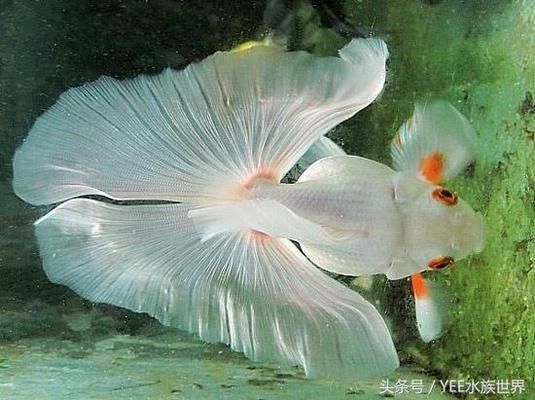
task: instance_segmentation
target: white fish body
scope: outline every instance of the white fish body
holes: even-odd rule
[[[45,271],[51,281],[63,284],[92,301],[108,303],[152,315],[165,324],[193,332],[208,342],[223,342],[254,360],[299,364],[309,377],[348,379],[388,374],[400,364],[386,325],[374,307],[356,293],[324,275],[288,239],[299,240],[306,255],[324,269],[353,274],[385,273],[394,278],[427,268],[410,251],[405,239],[406,214],[397,199],[396,184],[412,189],[399,192],[408,206],[428,197],[429,188],[418,190],[402,182],[421,182],[415,177],[358,157],[344,156],[322,159],[310,166],[295,186],[277,183],[310,146],[336,125],[369,104],[383,89],[387,51],[384,42],[373,39],[355,39],[340,51],[340,57],[318,58],[303,52],[288,53],[269,45],[248,46],[238,51],[220,52],[181,71],[166,70],[162,74],[121,81],[107,78],[67,91],[35,124],[13,159],[15,193],[32,205],[62,203],[34,224]],[[143,205],[118,205],[79,197],[88,194],[123,200],[160,200],[174,203]]]
[[[376,273],[384,273],[391,279],[401,278],[411,274],[418,331],[422,340],[428,342],[439,337],[442,330],[442,317],[434,293],[438,288],[435,283],[432,288],[419,271],[443,269],[472,252],[481,252],[484,240],[484,223],[481,215],[473,211],[469,205],[452,193],[454,201],[446,201],[432,194],[444,190],[439,184],[457,174],[472,160],[475,143],[475,135],[468,121],[450,105],[441,100],[426,105],[418,104],[412,117],[401,127],[392,144],[392,157],[399,172],[384,173],[382,177],[389,176],[385,184],[394,194],[393,198],[389,196],[374,197],[368,193],[362,196],[352,196],[350,201],[343,201],[342,210],[331,211],[325,220],[337,222],[331,225],[344,226],[336,218],[337,213],[343,217],[345,223],[369,232],[375,232],[378,239],[373,243],[370,237],[338,246],[340,253],[333,252],[333,246],[320,244],[327,252],[320,252],[302,247],[310,258],[323,267],[342,274],[358,275],[360,267],[351,259],[366,260],[366,250],[375,249],[374,257],[387,254],[382,263],[369,259],[361,263],[368,273],[374,264],[377,268]],[[304,174],[302,180],[323,165],[328,166],[339,175],[343,169],[338,164],[342,150],[325,136],[315,144],[303,159],[306,165],[311,165],[311,159],[331,157],[329,161],[323,160]],[[361,168],[354,172],[359,178],[348,179],[350,183],[361,188],[373,186],[374,194],[378,194],[377,185],[383,180],[369,174],[366,164],[373,165],[369,160],[360,159]],[[344,209],[360,198],[373,206],[368,218],[347,219],[352,214]],[[369,224],[368,230],[361,224],[367,220]],[[390,268],[384,269],[385,261],[390,264]],[[344,257],[332,257],[341,253]],[[327,177],[333,173],[323,172]],[[360,204],[358,210],[364,209]]]
[[[422,340],[428,342],[439,337],[442,330],[442,317],[433,292],[439,289],[435,283],[432,288],[419,271],[427,269],[440,270],[461,259],[471,252],[481,252],[484,240],[484,223],[481,215],[473,211],[469,205],[452,193],[437,184],[454,176],[472,160],[475,143],[475,135],[468,121],[450,105],[440,100],[426,105],[418,104],[412,117],[400,129],[392,144],[392,157],[399,172],[390,171],[386,184],[394,193],[394,197],[384,196],[377,198],[370,194],[352,197],[350,202],[344,200],[342,209],[359,198],[370,201],[376,213],[370,212],[368,231],[372,232],[379,227],[377,237],[383,240],[372,243],[369,237],[358,241],[359,248],[349,241],[344,245],[346,251],[342,260],[350,260],[350,269],[344,269],[340,257],[333,258],[333,246],[322,244],[328,251],[318,256],[317,251],[305,251],[312,260],[325,268],[332,264],[331,271],[353,275],[358,274],[355,263],[351,263],[355,251],[376,249],[375,257],[388,249],[387,263],[392,260],[391,268],[378,270],[393,280],[411,274],[418,331]],[[337,156],[328,161],[324,160],[317,164],[330,166],[338,175],[344,169],[337,165],[341,150],[325,136],[316,143],[304,159],[307,166],[315,155],[319,158]],[[350,214],[345,209],[329,213],[328,221],[335,221],[334,226],[345,226],[335,219],[338,211],[350,226],[360,226],[367,218],[347,219]],[[363,165],[357,172],[369,178],[368,182],[361,182],[360,186],[375,186],[382,180],[372,176]],[[451,198],[444,199],[435,194],[443,192],[451,193]],[[301,180],[316,170],[322,170],[316,167],[306,171]],[[368,259],[364,266],[369,268],[374,262]],[[359,178],[348,181],[356,185]],[[396,205],[392,213],[392,200]],[[370,161],[362,159],[361,165]],[[357,258],[363,260],[362,253]]]
[[[445,204],[435,193],[439,191],[449,191],[434,183],[420,178],[419,173],[397,172],[382,164],[361,157],[338,155],[322,158],[312,164],[301,176],[296,184],[283,184],[262,177],[248,182],[248,207],[238,207],[233,202],[227,207],[221,204],[214,214],[211,208],[192,211],[193,218],[211,214],[210,222],[229,232],[250,229],[266,233],[274,237],[283,237],[299,242],[304,253],[317,265],[332,272],[345,275],[384,274],[391,279],[398,279],[432,268],[431,262],[438,257],[448,257],[454,260],[462,259],[470,253],[481,251],[483,243],[483,218],[455,194],[454,204]],[[447,126],[453,129],[466,122],[459,113],[445,102],[431,103],[423,117],[440,122],[439,117],[447,117]],[[474,138],[470,126],[466,125],[458,145],[463,148]],[[204,226],[204,235],[210,235],[210,227],[205,217],[199,224]],[[442,166],[443,170],[460,167],[451,164]],[[442,151],[443,145],[438,142],[436,151]],[[449,158],[443,153],[443,164]],[[469,158],[460,160],[465,166]]]

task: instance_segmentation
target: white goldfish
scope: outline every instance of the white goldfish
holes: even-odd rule
[[[269,44],[245,45],[234,51],[217,53],[180,71],[167,70],[160,74],[121,81],[106,77],[64,93],[55,105],[36,121],[27,138],[14,156],[14,191],[31,205],[62,203],[34,224],[45,271],[51,281],[65,285],[91,301],[108,303],[149,314],[166,324],[198,334],[204,341],[225,343],[255,361],[299,364],[308,377],[350,379],[388,374],[400,365],[388,328],[375,308],[359,295],[322,273],[314,264],[328,271],[352,275],[383,273],[395,280],[430,268],[440,269],[482,247],[482,219],[464,202],[436,183],[458,172],[468,162],[474,133],[464,118],[446,103],[417,108],[415,116],[406,124],[392,146],[396,171],[374,161],[345,155],[323,158],[309,166],[295,185],[279,183],[287,172],[323,134],[371,103],[384,88],[387,46],[377,39],[354,39],[334,57],[319,58],[303,52],[288,52]],[[84,198],[88,194],[118,200],[160,200],[161,204],[116,204]],[[301,252],[290,240],[300,243]]]

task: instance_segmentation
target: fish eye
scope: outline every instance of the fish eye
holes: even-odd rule
[[[450,190],[440,187],[438,187],[434,189],[432,193],[432,197],[439,202],[445,205],[450,206],[456,205],[458,201],[458,197],[456,193],[450,191]]]
[[[437,270],[442,270],[450,266],[454,263],[454,261],[453,257],[447,256],[439,256],[428,261],[428,266],[430,269]]]

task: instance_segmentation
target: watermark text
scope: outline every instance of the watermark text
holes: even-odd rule
[[[457,394],[471,394],[494,395],[504,394],[513,395],[521,394],[525,392],[525,383],[524,379],[487,379],[483,380],[461,379],[434,380],[425,382],[421,379],[403,379],[401,378],[396,380],[384,379],[380,381],[380,394],[384,395],[419,394],[428,394],[435,390],[439,390],[444,393]]]

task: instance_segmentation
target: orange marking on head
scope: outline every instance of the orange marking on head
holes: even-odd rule
[[[255,173],[249,176],[241,182],[241,186],[247,189],[251,189],[254,185],[256,181],[260,179],[271,180],[275,181],[278,177],[278,171],[275,169],[270,167],[266,167],[259,170]]]
[[[440,152],[433,152],[428,156],[420,161],[419,170],[423,177],[428,181],[437,184],[441,182],[443,178],[444,166],[444,155]]]
[[[412,283],[413,291],[415,297],[420,299],[424,299],[428,297],[429,296],[429,292],[427,284],[421,273],[417,273],[412,275],[411,274],[411,279]]]

